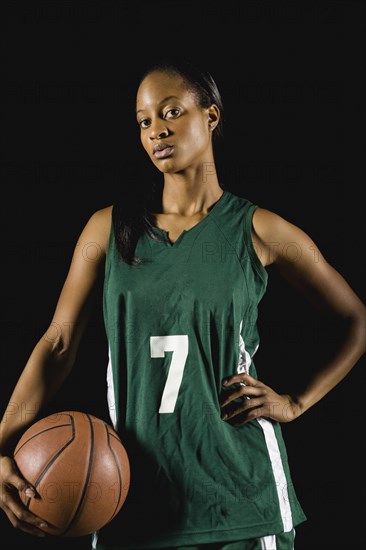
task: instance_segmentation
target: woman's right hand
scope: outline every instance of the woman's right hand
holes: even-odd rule
[[[36,491],[21,475],[14,460],[10,457],[0,455],[0,505],[14,527],[19,529],[29,534],[36,535],[42,537],[47,534],[41,529],[47,527],[47,523],[32,513],[25,507],[20,498],[19,492],[24,491],[27,497],[36,498]]]

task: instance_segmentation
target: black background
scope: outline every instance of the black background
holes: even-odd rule
[[[212,73],[221,91],[225,109],[225,137],[215,155],[220,178],[228,189],[283,216],[309,233],[327,258],[364,301],[364,211],[360,188],[364,183],[365,114],[364,89],[364,34],[365,11],[363,2],[222,2],[217,6],[198,0],[191,6],[181,2],[142,2],[133,5],[120,2],[68,2],[10,3],[1,18],[2,46],[2,115],[1,180],[4,184],[1,205],[1,407],[4,412],[14,386],[34,346],[50,322],[77,238],[92,212],[113,203],[116,193],[125,193],[144,178],[158,177],[142,151],[134,115],[135,83],[145,62],[168,52],[186,54]],[[336,388],[298,420],[283,427],[294,485],[309,521],[297,526],[296,549],[360,549],[364,530],[364,448],[362,360]],[[337,342],[337,332],[270,268],[267,293],[260,306],[261,345],[255,359],[261,380],[284,392],[322,363]],[[107,352],[99,292],[93,315],[81,344],[75,370],[45,413],[75,407],[106,418],[105,379]],[[88,538],[42,541],[15,531],[2,513],[0,531],[11,538],[5,548],[89,548]]]

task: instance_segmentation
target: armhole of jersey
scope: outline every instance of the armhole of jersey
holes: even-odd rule
[[[268,278],[268,274],[266,270],[260,260],[255,250],[252,239],[252,231],[253,227],[252,223],[253,217],[254,212],[259,205],[254,204],[250,204],[246,211],[245,218],[245,224],[244,237],[247,245],[248,253],[256,271],[266,285]]]

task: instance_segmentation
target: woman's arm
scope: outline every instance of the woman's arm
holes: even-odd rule
[[[280,395],[261,382],[247,375],[236,375],[227,380],[227,385],[239,382],[247,384],[229,395],[222,404],[224,415],[227,410],[227,405],[237,397],[244,395],[252,398],[244,401],[242,406],[234,408],[225,419],[241,414],[242,423],[249,421],[258,416],[265,416],[284,422],[292,420],[307,410],[329,392],[345,377],[365,352],[366,338],[366,310],[365,306],[346,281],[325,259],[311,238],[302,230],[278,215],[265,209],[257,208],[253,216],[253,243],[258,256],[264,266],[273,265],[288,282],[296,288],[319,310],[331,316],[343,327],[343,338],[331,358],[307,381],[306,385],[294,394],[288,395]]]
[[[28,522],[38,525],[33,514],[27,513],[11,490],[11,486],[22,491],[26,486],[25,481],[18,474],[10,457],[20,435],[35,419],[44,405],[52,399],[69,374],[74,364],[78,347],[86,326],[92,309],[97,280],[102,276],[111,223],[111,207],[107,207],[95,212],[90,218],[82,231],[75,247],[68,274],[65,281],[49,326],[34,348],[14,389],[0,424],[0,504],[15,527],[21,527],[25,532],[40,533],[29,526]]]

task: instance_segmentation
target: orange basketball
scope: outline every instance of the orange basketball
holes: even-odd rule
[[[14,451],[14,459],[23,477],[35,487],[37,494],[35,498],[28,498],[22,491],[19,496],[30,511],[46,521],[50,527],[43,530],[49,534],[65,537],[75,537],[89,534],[110,522],[121,509],[128,494],[130,478],[130,467],[127,452],[115,430],[104,421],[90,414],[77,411],[63,411],[41,419],[28,428],[18,442]]]

